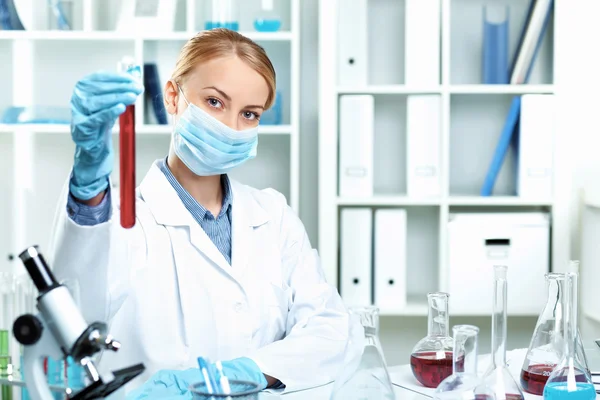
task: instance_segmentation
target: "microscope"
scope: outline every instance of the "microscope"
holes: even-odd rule
[[[18,342],[24,346],[23,355],[23,368],[26,386],[32,400],[54,400],[44,370],[44,358],[50,357],[56,360],[70,357],[84,369],[89,382],[87,386],[75,393],[66,387],[64,393],[68,399],[78,400],[104,398],[120,388],[143,372],[145,368],[142,363],[106,374],[100,374],[92,358],[95,354],[105,350],[118,351],[121,345],[108,334],[106,323],[94,322],[88,325],[74,301],[67,287],[59,284],[53,275],[44,258],[39,252],[37,246],[32,246],[23,251],[19,256],[39,292],[36,302],[39,313],[35,315],[27,314],[19,316],[14,322],[13,333]]]

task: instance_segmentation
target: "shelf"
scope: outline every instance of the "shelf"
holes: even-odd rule
[[[14,31],[0,31],[0,40],[13,40],[18,39],[41,40],[105,40],[112,41],[135,40],[159,40],[186,41],[197,33],[182,31],[178,32],[136,33],[133,34],[114,31],[21,31],[12,30]],[[258,32],[248,31],[239,33],[256,41],[291,41],[295,36],[290,32]]]
[[[427,88],[423,87],[413,87],[402,85],[368,85],[370,86],[358,87],[337,87],[337,94],[437,94],[441,93],[441,87],[439,86]]]
[[[377,195],[372,197],[359,198],[347,198],[337,197],[337,204],[340,206],[408,206],[415,205],[419,206],[426,205],[438,205],[441,203],[440,199],[432,198],[412,198],[404,196],[395,196]]]
[[[448,204],[452,206],[552,206],[553,203],[551,199],[534,199],[520,198],[516,196],[492,196],[488,197],[478,196],[451,196],[449,199]]]
[[[0,134],[4,133],[5,134],[14,132],[16,130],[26,130],[32,132],[44,134],[69,134],[71,126],[63,124],[0,124]],[[169,135],[172,131],[171,125],[144,125],[136,127],[136,133],[144,135]],[[259,134],[264,135],[288,135],[292,133],[292,129],[291,125],[266,125],[259,127]],[[118,134],[118,128],[114,128],[113,134]]]
[[[478,84],[474,85],[451,85],[449,91],[452,94],[531,94],[550,94],[554,93],[554,85],[532,85],[528,84],[520,85],[493,85]]]

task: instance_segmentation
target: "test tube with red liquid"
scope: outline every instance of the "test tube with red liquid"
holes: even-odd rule
[[[132,228],[135,224],[135,189],[136,185],[135,172],[135,104],[127,106],[125,111],[119,118],[119,134],[120,168],[120,220],[122,227],[127,229]],[[141,69],[139,65],[136,65],[134,59],[130,57],[124,57],[119,64],[119,71],[131,74],[141,79]]]

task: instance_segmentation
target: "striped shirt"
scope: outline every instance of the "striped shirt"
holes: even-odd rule
[[[178,195],[185,207],[199,224],[227,261],[231,266],[231,225],[232,193],[229,178],[225,175],[221,175],[221,181],[223,189],[223,200],[220,213],[216,217],[209,211],[195,200],[180,184],[169,169],[165,159],[159,161],[158,166]],[[70,193],[67,204],[67,213],[76,224],[89,226],[107,222],[110,215],[111,204],[110,199],[112,190],[109,188],[101,203],[95,206],[90,206],[77,202]]]

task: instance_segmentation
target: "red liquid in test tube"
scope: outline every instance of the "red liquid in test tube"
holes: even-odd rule
[[[123,228],[130,228],[134,226],[135,222],[135,148],[135,105],[128,105],[124,113],[119,118],[119,123],[120,129],[119,133],[120,151],[120,202],[121,206],[120,210],[121,224]]]

